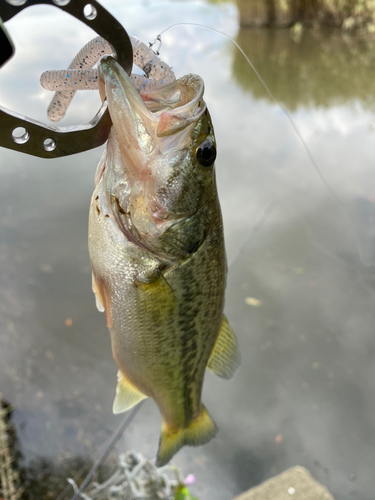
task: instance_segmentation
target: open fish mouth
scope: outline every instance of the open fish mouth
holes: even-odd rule
[[[112,56],[104,56],[99,62],[99,86],[102,99],[106,96],[110,114],[119,143],[122,156],[127,167],[130,182],[150,173],[147,168],[152,158],[159,154],[165,154],[173,150],[181,150],[188,147],[191,130],[206,110],[206,106],[203,100],[204,86],[203,80],[197,75],[187,75],[170,84],[161,87],[150,92],[144,91],[138,92],[126,73]]]

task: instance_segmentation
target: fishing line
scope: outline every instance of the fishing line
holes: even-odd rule
[[[105,461],[108,457],[113,448],[114,448],[133,420],[145,402],[143,401],[136,406],[124,420],[121,424],[118,429],[115,433],[109,444],[103,451],[85,478],[77,492],[76,492],[72,498],[72,500],[78,500],[81,496],[82,493],[100,467]]]
[[[243,243],[236,252],[233,258],[228,264],[228,269],[232,269],[234,265],[243,253],[243,251],[246,247],[248,249],[251,244],[266,222],[276,207],[276,206],[280,200],[276,199],[272,199],[268,204],[250,232],[250,233]]]
[[[112,439],[112,435],[110,437],[106,439],[104,444],[100,447],[100,449],[95,452],[92,458],[92,461],[90,460],[86,460],[82,467],[79,470],[75,475],[74,478],[74,482],[78,482],[76,481],[82,476],[85,471],[90,469],[90,464],[93,462],[95,463],[105,448],[106,449],[110,444]],[[66,493],[70,490],[70,485],[72,484],[68,483],[65,487],[60,493],[56,499],[54,500],[61,500],[64,498]]]
[[[105,442],[100,448],[94,455],[91,460],[87,460],[77,473],[76,473],[72,482],[76,483],[86,470],[90,469],[88,473],[89,474],[91,470],[90,467],[90,463],[94,463],[93,468],[104,452],[112,445],[112,441],[114,438],[113,436],[108,438]],[[65,495],[70,489],[72,485],[70,481],[60,493],[55,500],[62,500],[65,496]],[[124,422],[120,425],[123,425],[127,419],[129,415],[126,415]],[[115,434],[120,431],[120,427],[119,429]],[[122,432],[124,433],[126,429]]]
[[[314,158],[306,142],[300,132],[288,110],[281,105],[272,92],[254,65],[239,44],[230,36],[226,33],[211,27],[197,23],[185,22],[176,23],[163,30],[156,38],[154,42],[149,46],[151,47],[158,41],[160,44],[157,51],[160,51],[162,34],[173,28],[180,26],[193,26],[205,29],[219,34],[229,39],[237,48],[241,53],[270,97],[276,105],[280,108],[287,118],[306,152],[314,168],[327,189],[341,206],[347,211],[347,208],[345,204],[327,182],[314,159]]]
[[[366,267],[370,267],[374,265],[374,261],[366,261],[359,240],[354,217],[349,208],[346,204],[331,186],[325,178],[314,158],[307,143],[300,132],[293,118],[289,112],[276,98],[256,68],[239,44],[228,34],[217,29],[197,23],[187,22],[183,22],[179,23],[176,23],[163,30],[155,39],[154,42],[149,44],[151,48],[154,44],[159,43],[158,49],[154,52],[158,55],[162,44],[161,35],[172,29],[181,26],[193,26],[217,33],[227,38],[235,45],[247,62],[273,102],[279,107],[287,118],[289,122],[301,143],[310,161],[319,177],[327,190],[341,207],[342,207],[354,229],[354,233],[359,257],[362,263]],[[234,259],[231,264],[234,265]]]

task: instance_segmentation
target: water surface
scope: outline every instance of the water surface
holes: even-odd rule
[[[282,110],[269,97],[228,39],[196,27],[179,27],[164,34],[161,56],[181,75],[194,71],[206,80],[206,100],[214,122],[218,144],[217,177],[224,218],[229,264],[226,313],[241,343],[242,367],[233,381],[225,382],[207,373],[203,398],[220,429],[218,436],[204,448],[184,448],[174,459],[184,472],[196,474],[195,491],[201,500],[226,500],[295,464],[303,465],[339,499],[374,499],[375,437],[375,352],[374,321],[375,261],[374,78],[375,42],[342,38],[339,33],[305,33],[298,39],[285,30],[239,30],[234,3],[151,1],[128,4],[115,0],[108,0],[103,3],[130,32],[147,42],[172,23],[192,21],[210,25],[233,36],[244,48],[282,106],[288,109],[316,161],[315,169]],[[65,477],[98,451],[124,418],[111,413],[117,370],[112,357],[104,316],[95,309],[87,247],[87,216],[95,171],[102,149],[51,162],[0,149],[0,392],[15,407],[14,420],[24,460],[40,478],[60,475],[48,486],[51,499],[63,488]],[[33,7],[6,24],[17,45],[16,57],[0,71],[0,104],[43,121],[51,95],[39,87],[38,78],[45,69],[62,69],[94,33],[52,7]],[[156,453],[161,419],[153,402],[148,400],[119,444],[118,452],[134,449],[151,458]],[[78,95],[62,125],[88,122],[100,100],[94,93]],[[37,499],[48,497],[37,490],[36,481],[30,490]]]

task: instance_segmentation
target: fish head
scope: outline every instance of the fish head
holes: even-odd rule
[[[211,119],[203,99],[204,82],[198,75],[187,75],[172,83],[149,92],[145,91],[138,93],[127,74],[112,57],[108,56],[101,60],[99,67],[99,84],[102,97],[106,96],[113,127],[107,148],[116,146],[120,152],[122,181],[119,180],[119,169],[117,164],[116,182],[112,179],[112,190],[117,190],[119,185],[127,187],[122,196],[118,195],[123,224],[149,249],[159,251],[169,237],[179,240],[177,255],[183,255],[196,245],[195,238],[182,242],[180,233],[185,230],[188,222],[190,234],[197,230],[201,236],[207,232],[208,222],[207,211],[217,201],[214,170],[216,154],[216,143]]]

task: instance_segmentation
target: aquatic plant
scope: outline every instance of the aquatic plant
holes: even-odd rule
[[[199,500],[192,496],[188,489],[187,485],[193,483],[195,478],[191,475],[184,481],[178,468],[172,465],[158,468],[139,453],[133,451],[119,456],[119,463],[112,475],[103,483],[93,482],[88,486],[86,492],[79,492],[78,486],[73,479],[68,479],[74,490],[75,494],[79,493],[79,498],[86,500],[189,500]]]

